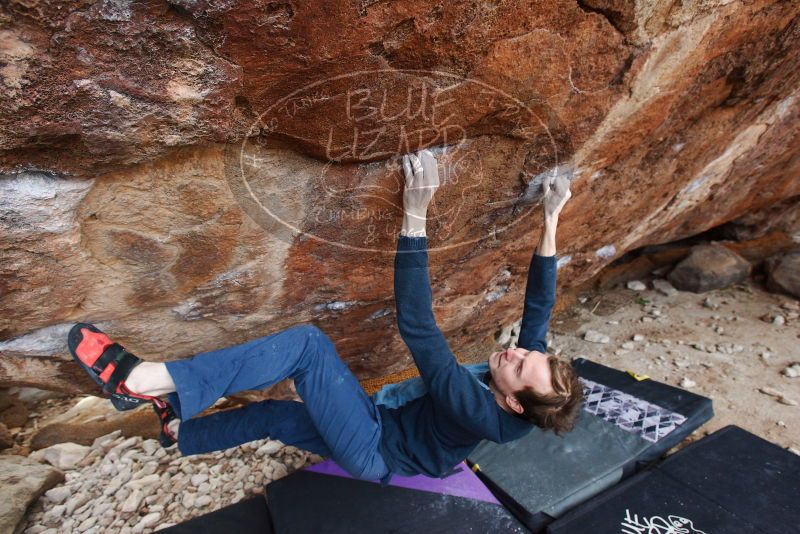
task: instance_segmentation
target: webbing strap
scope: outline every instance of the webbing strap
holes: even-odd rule
[[[98,370],[98,372],[102,373],[110,362],[115,361],[118,356],[120,351],[125,351],[118,343],[114,343],[106,348],[104,351],[96,361],[93,367]]]
[[[137,357],[131,354],[120,347],[120,349],[114,360],[115,368],[103,389],[108,393],[112,393],[116,392],[119,383],[126,379],[130,372],[141,360]]]

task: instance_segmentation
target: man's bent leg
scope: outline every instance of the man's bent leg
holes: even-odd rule
[[[303,398],[308,415],[330,451],[330,455],[343,468],[356,477],[368,479],[381,478],[389,471],[379,452],[381,429],[380,417],[377,408],[336,352],[334,344],[320,329],[311,325],[302,325],[240,345],[201,354],[186,360],[167,362],[167,368],[176,386],[177,396],[171,394],[184,422],[181,427],[182,438],[187,420],[212,404],[219,398],[246,389],[262,389],[288,377],[293,378],[299,395]],[[271,435],[269,429],[265,429],[267,435],[259,434],[261,438]]]
[[[183,455],[200,454],[229,448],[252,441],[269,438],[327,457],[331,457],[331,452],[316,429],[303,403],[285,400],[266,400],[243,407],[185,421],[181,424],[178,442],[178,447]]]
[[[305,363],[316,349],[314,337],[319,329],[311,325],[299,325],[266,337],[258,338],[242,344],[198,354],[188,359],[166,362],[166,369],[175,385],[176,394],[169,395],[173,405],[183,421],[192,417],[211,405],[220,398],[244,390],[260,390],[291,376]]]

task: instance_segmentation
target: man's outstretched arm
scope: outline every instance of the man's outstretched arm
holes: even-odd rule
[[[523,315],[517,347],[544,352],[548,348],[545,340],[552,309],[555,303],[556,289],[556,230],[561,209],[571,195],[569,188],[569,181],[563,177],[558,177],[554,181],[544,184],[544,222],[542,234],[531,259],[526,286]]]
[[[398,328],[404,341],[409,348],[422,377],[430,389],[432,376],[447,367],[456,363],[444,337],[436,324],[432,309],[432,292],[429,279],[426,228],[427,207],[439,185],[437,163],[431,152],[423,151],[402,158],[406,183],[403,198],[404,215],[394,263],[394,289]]]
[[[468,370],[458,364],[435,320],[432,308],[432,294],[428,270],[427,238],[425,234],[425,222],[427,206],[438,183],[438,175],[435,158],[428,151],[422,151],[419,156],[409,156],[406,172],[406,188],[404,192],[404,207],[405,215],[395,258],[394,285],[398,327],[402,337],[409,349],[428,391],[440,409],[445,410],[461,424],[481,434],[497,439],[495,425],[485,419],[485,409],[486,397],[481,386]],[[410,166],[413,160],[418,165],[415,173]]]
[[[427,237],[409,237],[401,235],[398,240],[394,266],[394,287],[398,329],[402,338],[408,347],[424,381],[430,390],[436,376],[456,364],[456,360],[436,323],[432,308],[432,292],[429,279],[428,268]]]

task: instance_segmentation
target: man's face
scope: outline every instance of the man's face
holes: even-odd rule
[[[491,354],[488,360],[490,371],[496,388],[506,397],[526,387],[531,387],[538,393],[543,394],[552,393],[551,375],[547,355],[537,351],[530,351],[519,347]]]

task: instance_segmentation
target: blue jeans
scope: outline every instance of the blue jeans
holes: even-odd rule
[[[383,478],[389,471],[379,451],[382,426],[378,409],[346,365],[341,360],[332,341],[316,326],[301,325],[239,345],[199,354],[189,359],[167,362],[166,367],[176,386],[176,392],[169,395],[169,399],[182,421],[179,432],[178,447],[182,454],[189,455],[220,450],[268,437],[333,459],[354,477],[371,480]],[[260,390],[286,378],[293,378],[298,395],[305,401],[268,400],[251,404],[243,408],[197,418],[193,417],[222,397],[244,390]]]

